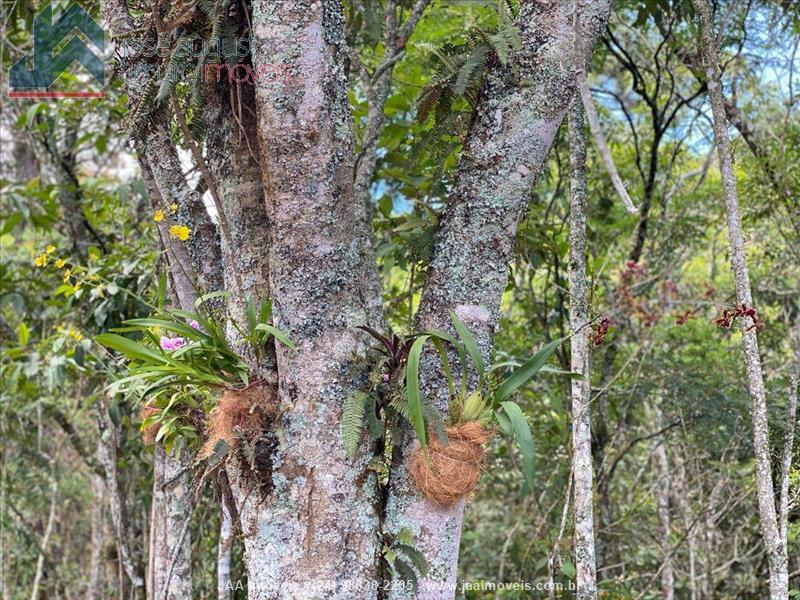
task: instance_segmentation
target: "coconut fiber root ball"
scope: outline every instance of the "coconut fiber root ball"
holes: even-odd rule
[[[141,434],[143,443],[147,446],[154,444],[158,433],[160,429],[160,424],[155,423],[142,427]],[[142,407],[140,411],[140,417],[143,423],[146,419],[159,412],[159,409],[154,406],[147,404]]]
[[[260,435],[265,425],[276,413],[276,397],[273,389],[266,385],[253,385],[242,390],[229,389],[225,391],[217,406],[210,414],[208,424],[207,439],[200,454],[201,459],[212,455],[218,440],[224,440],[230,448],[236,445],[236,429],[247,437],[256,437]]]
[[[435,434],[430,436],[430,443],[426,454],[421,448],[417,448],[411,456],[409,468],[411,479],[415,487],[428,499],[441,506],[448,507],[470,495],[477,485],[482,469],[484,450],[483,444],[491,438],[493,433],[474,421],[446,428],[447,444],[443,446]]]

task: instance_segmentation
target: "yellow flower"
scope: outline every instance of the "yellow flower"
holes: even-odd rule
[[[68,284],[69,282],[70,277],[72,273],[71,269],[67,269],[64,273],[63,278],[63,283]]]
[[[170,206],[170,210],[173,215],[178,210],[178,206],[176,203],[172,203]]]
[[[56,268],[60,269],[64,267],[66,264],[66,260],[64,259],[57,259],[55,262],[55,264]]]
[[[47,255],[48,254],[52,254],[54,251],[55,253],[56,247],[53,245],[51,244],[47,246],[45,251]]]
[[[157,209],[154,214],[153,219],[156,222],[161,222],[164,218],[164,211],[161,209]]]
[[[48,261],[48,254],[44,253],[36,257],[35,256],[34,262],[35,266],[42,268],[42,267],[47,266],[46,265]]]
[[[187,226],[183,225],[173,225],[169,227],[169,232],[171,236],[180,240],[180,241],[184,241],[188,240],[190,234],[190,230]]]
[[[83,339],[83,335],[80,332],[70,328],[69,332],[69,336],[73,338],[75,340],[79,342]]]

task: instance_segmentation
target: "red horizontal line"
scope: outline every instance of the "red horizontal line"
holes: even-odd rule
[[[105,92],[63,92],[41,91],[8,91],[8,98],[26,98],[31,99],[52,98],[56,99],[61,98],[101,98],[105,96]]]

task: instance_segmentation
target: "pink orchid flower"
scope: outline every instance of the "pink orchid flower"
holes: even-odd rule
[[[176,350],[184,346],[185,342],[184,338],[180,337],[170,338],[163,335],[160,339],[160,345],[162,349],[167,351]]]

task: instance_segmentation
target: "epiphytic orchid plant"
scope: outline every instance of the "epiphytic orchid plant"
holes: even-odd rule
[[[180,423],[177,416],[170,414],[173,408],[179,406],[190,411],[198,408],[207,414],[215,404],[216,398],[222,390],[240,388],[253,384],[250,364],[231,347],[225,336],[227,322],[231,323],[257,362],[262,360],[269,337],[293,349],[294,345],[284,332],[269,324],[272,303],[263,300],[258,306],[249,298],[246,312],[247,324],[243,326],[230,319],[216,319],[208,305],[211,300],[224,294],[219,292],[202,296],[195,304],[195,311],[160,308],[151,317],[127,320],[113,332],[97,336],[96,341],[107,348],[116,351],[127,359],[127,374],[113,383],[111,389],[157,409],[148,419],[162,424],[158,439],[173,432],[191,438],[195,432]],[[136,339],[121,334],[136,334]],[[155,423],[145,421],[145,427]],[[184,414],[186,410],[176,412]]]

